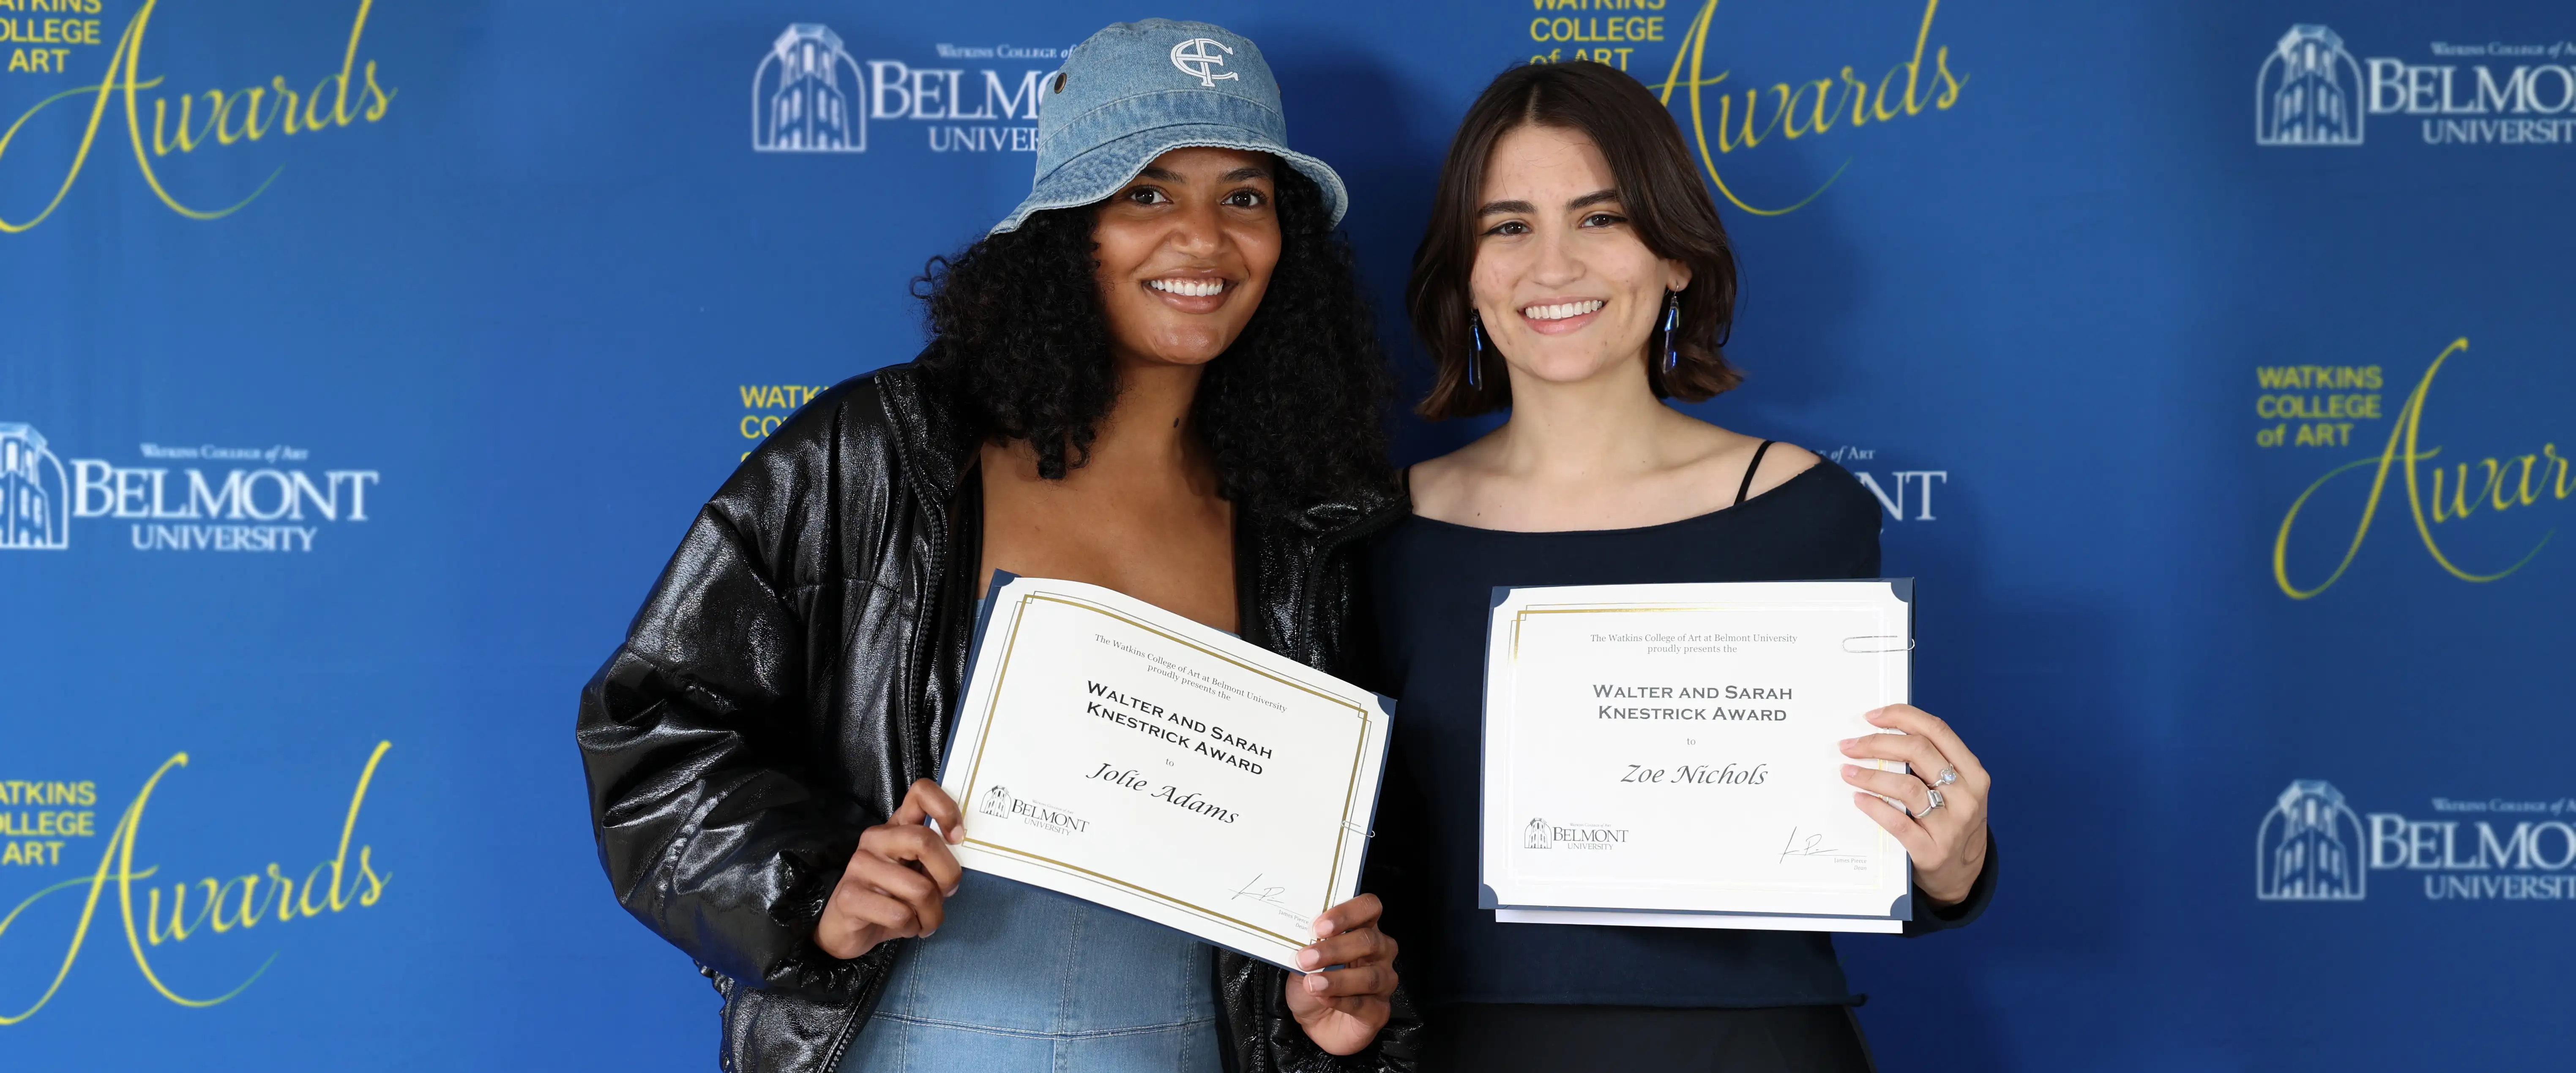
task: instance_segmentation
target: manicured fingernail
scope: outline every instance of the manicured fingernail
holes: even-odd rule
[[[932,937],[936,933],[936,929],[923,932],[920,938],[925,939]]]
[[[1316,937],[1321,938],[1329,937],[1335,930],[1333,921],[1328,917],[1319,917],[1315,922],[1313,930]]]
[[[943,897],[954,897],[957,891],[957,886],[953,885],[943,890]]]
[[[1846,764],[1842,766],[1842,774],[1847,779],[1856,778],[1861,771],[1856,765]]]
[[[1300,951],[1297,956],[1297,962],[1300,968],[1310,970],[1316,968],[1320,963],[1320,954],[1311,947]]]
[[[1847,750],[1853,748],[1858,741],[1858,737],[1843,739],[1839,744],[1841,748]]]
[[[1329,984],[1321,974],[1311,974],[1304,977],[1305,988],[1311,993],[1319,994],[1327,990]]]

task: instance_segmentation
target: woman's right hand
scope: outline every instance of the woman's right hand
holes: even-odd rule
[[[934,780],[916,780],[890,822],[865,829],[816,926],[813,940],[835,958],[854,959],[888,939],[929,936],[944,920],[944,897],[954,893],[963,872],[947,846],[962,840],[964,823],[961,811]],[[924,817],[939,821],[937,832],[923,824]]]

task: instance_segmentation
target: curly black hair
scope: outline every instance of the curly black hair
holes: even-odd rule
[[[1260,305],[1237,340],[1208,366],[1193,402],[1192,423],[1213,453],[1221,496],[1256,514],[1273,515],[1392,483],[1384,424],[1394,385],[1367,306],[1359,295],[1350,246],[1334,232],[1320,187],[1296,170],[1281,167],[1275,180],[1282,253]],[[926,301],[933,343],[917,362],[924,382],[949,399],[973,436],[1028,440],[1036,450],[1040,476],[1057,480],[1082,463],[1118,392],[1092,252],[1096,205],[1034,213],[1016,230],[982,238],[952,257],[932,258],[913,290]]]

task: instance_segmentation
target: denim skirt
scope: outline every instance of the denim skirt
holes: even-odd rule
[[[839,1067],[842,1073],[1012,1073],[1127,1073],[1131,1071],[1214,1073],[1221,1069],[1211,947],[1177,931],[1085,901],[971,870],[946,904],[945,922],[933,937],[908,943],[886,984],[879,1004]]]

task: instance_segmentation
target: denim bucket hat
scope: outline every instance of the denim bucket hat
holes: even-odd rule
[[[1152,19],[1110,25],[1072,49],[1061,68],[1042,84],[1034,184],[1028,197],[990,232],[1014,231],[1032,212],[1092,204],[1115,193],[1164,152],[1183,147],[1218,147],[1270,153],[1317,183],[1337,225],[1348,204],[1341,178],[1320,160],[1288,149],[1278,87],[1258,48],[1249,40],[1209,23]]]

